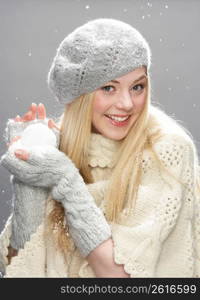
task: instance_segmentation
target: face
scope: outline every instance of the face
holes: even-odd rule
[[[146,67],[140,67],[129,73],[112,81],[107,82],[106,84],[96,90],[95,89],[95,93],[93,105],[92,122],[92,132],[99,133],[108,138],[115,140],[120,140],[126,137],[129,131],[138,118],[144,107],[146,101],[147,95],[147,82]]]

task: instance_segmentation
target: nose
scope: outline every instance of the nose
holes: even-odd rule
[[[119,109],[126,110],[124,111],[129,111],[133,109],[134,103],[133,105],[133,100],[129,93],[124,93],[123,95],[119,96],[119,98],[116,102],[116,107]]]

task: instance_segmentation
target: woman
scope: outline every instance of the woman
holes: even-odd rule
[[[192,138],[182,126],[150,103],[150,82],[149,69],[151,61],[151,52],[148,44],[138,31],[128,24],[115,19],[97,19],[88,22],[75,30],[65,38],[58,49],[48,76],[48,83],[56,98],[65,105],[65,110],[58,123],[47,119],[45,107],[41,104],[37,107],[34,103],[26,115],[8,121],[7,138],[11,143],[7,152],[0,161],[13,175],[12,180],[15,202],[14,212],[10,217],[0,238],[0,250],[5,277],[200,277],[200,242],[199,229],[200,223],[199,210],[200,196],[198,155]],[[44,131],[45,142],[37,137]]]

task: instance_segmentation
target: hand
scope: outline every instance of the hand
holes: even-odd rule
[[[18,124],[23,122],[24,124],[26,121],[27,126],[26,128],[24,126],[24,131],[23,129],[21,133],[23,136],[23,133],[26,129],[28,127],[29,129],[31,128],[31,124],[38,124],[37,120],[37,112],[38,114],[38,119],[40,123],[39,124],[44,124],[46,119],[46,111],[45,107],[41,102],[38,106],[34,103],[32,103],[32,104],[29,111],[22,117],[21,118],[18,114],[14,120],[14,122],[18,122]],[[48,128],[52,129],[55,134],[57,141],[57,146],[59,142],[59,128],[51,118],[47,122]],[[21,137],[20,135],[13,137],[9,143],[7,143],[8,148],[9,147],[13,145],[13,143],[17,142]],[[35,134],[32,139],[32,145],[37,145],[35,144],[40,143],[42,142],[35,138]],[[20,158],[26,160],[28,157],[27,151],[24,151],[24,155],[21,155]],[[33,130],[29,130],[26,134],[34,134]],[[25,143],[27,142],[22,139],[23,144],[27,144]],[[20,148],[20,142],[19,144],[18,142],[19,146]],[[35,130],[37,130],[36,127]]]
[[[11,143],[16,140],[15,139],[20,137],[22,133],[29,125],[34,124],[40,123],[46,125],[53,130],[56,129],[55,133],[57,138],[57,144],[59,144],[59,138],[58,131],[59,133],[59,128],[52,119],[47,119],[46,116],[46,110],[44,104],[40,103],[38,106],[34,103],[33,102],[27,113],[25,113],[21,118],[18,114],[14,119],[9,119],[7,123],[7,126],[5,132],[5,137],[7,141],[7,146],[10,146],[10,142]]]
[[[18,114],[14,119],[14,121],[17,122],[27,122],[32,121],[37,119],[37,113],[38,115],[38,120],[45,120],[46,118],[46,110],[44,104],[40,103],[38,106],[34,103],[32,103],[27,113],[25,113],[21,118]],[[51,128],[56,128],[58,131],[59,129],[58,127],[52,119],[49,119],[48,122],[48,127]]]

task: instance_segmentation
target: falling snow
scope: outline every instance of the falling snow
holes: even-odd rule
[[[168,9],[168,5],[165,5],[165,8]]]
[[[145,19],[145,16],[143,14],[142,19]]]
[[[123,11],[126,12],[127,12],[127,8],[124,8]]]
[[[88,9],[91,7],[88,5],[86,5],[85,8]]]
[[[153,4],[149,2],[147,2],[147,6],[150,7],[152,7]]]
[[[33,55],[32,54],[30,51],[28,54],[29,57]]]

